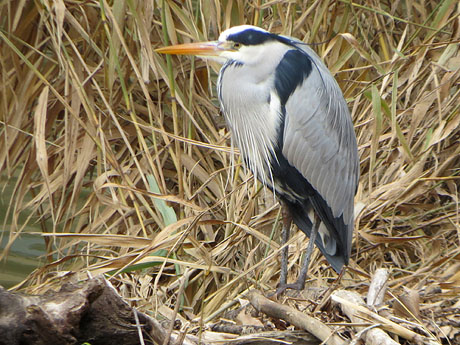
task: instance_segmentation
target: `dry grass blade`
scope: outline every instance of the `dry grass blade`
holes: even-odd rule
[[[49,88],[45,87],[40,94],[34,116],[34,130],[35,136],[36,158],[38,166],[43,177],[44,185],[47,191],[48,197],[52,196],[50,185],[51,183],[48,168],[48,155],[45,141],[46,129],[46,124],[48,104]],[[54,224],[54,205],[51,205],[50,211],[53,218]]]

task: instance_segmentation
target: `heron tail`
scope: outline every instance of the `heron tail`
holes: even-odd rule
[[[318,206],[314,204],[314,208],[320,215],[322,222],[319,229],[319,236],[317,236],[315,243],[335,271],[339,273],[344,265],[348,264],[349,255],[339,234],[342,232],[347,230],[345,225],[341,219],[333,218],[332,213],[325,210],[321,207],[320,211],[317,210]],[[287,202],[293,220],[297,227],[305,233],[309,238],[311,233],[313,225],[308,214],[312,208],[310,201],[302,203]],[[328,220],[332,217],[332,222]],[[329,218],[327,213],[330,213]],[[323,220],[326,217],[327,221]]]

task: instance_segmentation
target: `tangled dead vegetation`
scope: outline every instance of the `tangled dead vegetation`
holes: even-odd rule
[[[195,59],[157,56],[152,49],[168,44],[216,38],[223,29],[240,24],[253,24],[310,42],[336,77],[349,104],[357,135],[362,173],[356,198],[356,230],[350,267],[340,281],[321,255],[315,252],[307,285],[320,293],[292,306],[337,329],[343,339],[358,339],[353,317],[331,305],[332,290],[344,289],[365,297],[373,274],[383,266],[389,273],[384,303],[389,314],[399,318],[411,330],[444,344],[460,342],[460,213],[458,204],[460,173],[460,40],[459,3],[453,0],[400,2],[338,1],[130,1],[59,1],[5,1],[0,4],[0,161],[2,184],[14,185],[11,195],[1,195],[9,204],[2,236],[10,236],[0,256],[5,259],[17,239],[31,228],[40,229],[47,249],[37,270],[15,287],[31,294],[58,287],[66,278],[80,280],[104,273],[130,305],[157,318],[176,319],[183,332],[197,335],[236,305],[254,287],[267,294],[274,289],[279,277],[279,208],[270,192],[253,181],[229,146],[229,134],[219,113],[215,93],[216,67]],[[289,278],[297,277],[301,253],[308,242],[299,231],[290,241]],[[273,330],[289,329],[290,323],[263,318],[262,325],[273,324]],[[367,318],[364,326],[380,325],[381,321]],[[403,344],[415,341],[395,338]]]

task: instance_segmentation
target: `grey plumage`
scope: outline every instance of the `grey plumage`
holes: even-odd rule
[[[317,244],[337,271],[347,262],[350,254],[353,229],[353,201],[359,177],[359,171],[356,138],[346,102],[338,85],[328,69],[314,51],[302,42],[282,36],[285,43],[279,41],[275,38],[264,43],[266,51],[271,51],[270,56],[250,64],[237,60],[229,59],[221,70],[218,81],[220,102],[234,141],[239,148],[245,162],[259,180],[287,199],[302,199],[306,210],[311,202],[315,209],[321,208],[317,201],[311,200],[312,196],[304,195],[292,188],[286,191],[273,175],[273,166],[276,162],[276,148],[279,144],[283,156],[292,167],[296,168],[318,193],[330,208],[330,212],[321,212],[320,217],[323,222]],[[283,106],[275,86],[275,71],[287,52],[295,50],[302,52],[303,58],[311,61],[311,70],[301,84],[297,85]],[[284,119],[283,142],[277,142],[279,137],[278,128]],[[337,240],[342,247],[340,255],[345,256],[340,260],[334,259],[337,249]],[[224,34],[225,39],[235,39],[232,33]],[[294,216],[295,223],[303,223],[298,218]],[[302,227],[311,227],[311,223],[307,223]]]
[[[320,59],[309,47],[296,45],[300,49],[304,50],[314,62],[312,72],[300,88],[293,93],[286,104],[286,121],[284,141],[282,151],[289,163],[298,169],[323,198],[331,209],[334,218],[342,217],[347,229],[343,229],[347,236],[343,237],[346,253],[350,256],[353,227],[354,198],[359,178],[359,167],[356,138],[347,105],[335,80]],[[308,99],[305,95],[311,95]]]

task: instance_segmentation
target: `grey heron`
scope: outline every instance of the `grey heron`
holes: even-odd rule
[[[244,162],[256,178],[273,191],[281,201],[283,213],[283,243],[287,243],[292,220],[310,239],[297,282],[293,284],[287,284],[287,271],[288,249],[284,248],[282,253],[279,289],[291,288],[304,289],[311,254],[314,242],[337,273],[349,262],[354,224],[354,200],[359,178],[359,165],[356,136],[346,101],[336,81],[320,58],[304,43],[296,39],[271,33],[255,26],[243,25],[230,28],[222,33],[217,41],[176,45],[157,49],[158,53],[195,55],[220,61],[223,65],[220,70],[217,85],[220,105],[231,133],[232,140],[240,150]]]

